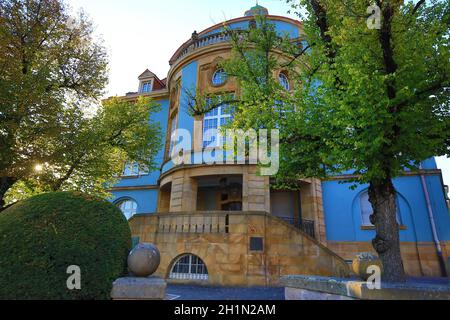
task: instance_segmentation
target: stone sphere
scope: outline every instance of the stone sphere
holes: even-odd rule
[[[131,273],[137,277],[146,277],[150,276],[155,273],[158,268],[160,264],[160,253],[156,246],[152,244],[138,244],[130,253],[128,257],[128,268]]]
[[[375,254],[364,252],[366,253],[361,253],[356,256],[352,263],[352,270],[358,277],[364,281],[367,281],[370,275],[370,274],[367,273],[369,267],[374,266],[375,266],[379,267],[382,274],[383,274],[383,266],[381,261],[378,256],[374,255]]]

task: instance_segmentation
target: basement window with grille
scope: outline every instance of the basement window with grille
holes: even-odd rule
[[[194,255],[188,254],[180,257],[174,264],[170,273],[170,279],[179,280],[197,280],[206,281],[209,279],[208,272],[207,268],[204,262],[198,257]]]

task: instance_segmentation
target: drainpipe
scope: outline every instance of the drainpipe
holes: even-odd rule
[[[421,181],[425,196],[426,200],[429,217],[430,222],[432,230],[433,237],[435,244],[438,257],[439,263],[441,270],[443,276],[447,277],[447,273],[444,258],[443,260],[442,250],[437,230],[430,198],[429,191],[427,186],[422,164],[420,166],[420,173]]]

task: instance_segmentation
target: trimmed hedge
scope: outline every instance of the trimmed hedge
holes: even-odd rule
[[[131,232],[125,217],[117,207],[106,201],[78,193],[59,192],[40,195],[19,203],[0,214],[0,299],[41,300],[96,300],[109,299],[113,281],[126,273],[126,261],[131,245]],[[81,270],[81,290],[68,290],[67,281],[71,274],[67,273],[68,268],[73,265],[79,266]]]

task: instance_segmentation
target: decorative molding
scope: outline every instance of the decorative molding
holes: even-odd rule
[[[109,192],[126,191],[131,191],[148,190],[152,190],[159,189],[159,186],[157,185],[147,185],[145,186],[138,186],[120,187],[114,187],[108,190]]]
[[[442,174],[442,170],[438,169],[429,169],[425,170],[420,170],[408,172],[404,172],[403,174],[399,175],[399,177],[416,176],[421,175],[421,174],[429,176],[436,175],[441,176]],[[359,178],[361,176],[357,175],[339,175],[337,176],[321,179],[323,181],[328,181],[347,180],[354,180]]]
[[[167,89],[162,89],[164,90],[160,90],[147,93],[136,93],[125,96],[119,97],[119,99],[130,102],[136,101],[139,97],[143,96],[144,97],[149,97],[156,100],[164,98],[169,98],[169,90]]]
[[[374,226],[361,226],[361,230],[365,231],[369,231],[376,230],[376,227]],[[408,229],[407,226],[404,225],[400,225],[399,228],[399,230],[404,231]]]

